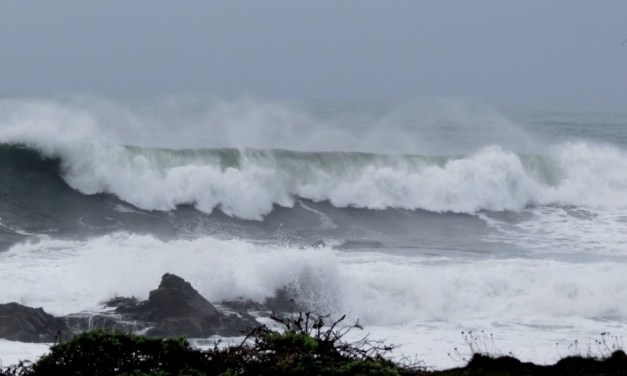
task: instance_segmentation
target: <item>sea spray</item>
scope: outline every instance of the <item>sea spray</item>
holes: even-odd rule
[[[496,146],[488,147],[466,156],[446,156],[434,157],[414,155],[396,156],[345,152],[309,153],[274,150],[201,149],[191,150],[150,149],[92,144],[65,145],[52,153],[41,151],[46,157],[49,153],[60,160],[60,174],[69,186],[85,194],[109,193],[143,210],[173,210],[179,205],[191,205],[209,214],[216,208],[231,216],[260,220],[272,210],[274,206],[292,207],[296,198],[330,202],[337,207],[352,207],[374,209],[397,208],[438,212],[473,213],[480,211],[518,211],[530,205],[581,205],[599,208],[618,208],[627,206],[627,177],[623,173],[627,168],[627,155],[615,148],[574,143],[555,146],[546,156],[519,155]]]
[[[626,292],[621,283],[627,270],[627,264],[597,261],[578,263],[515,258],[478,261],[441,257],[394,256],[378,252],[348,252],[326,248],[298,248],[205,237],[192,240],[161,241],[153,237],[118,233],[83,241],[65,241],[46,239],[19,244],[0,254],[0,268],[7,282],[0,301],[15,301],[34,306],[44,306],[53,313],[64,314],[83,309],[97,309],[102,301],[117,295],[145,298],[164,272],[170,272],[184,277],[211,301],[245,298],[261,301],[272,296],[278,288],[290,287],[295,299],[310,309],[335,315],[345,314],[372,325],[395,325],[414,320],[486,320],[492,318],[501,322],[520,323],[520,317],[533,317],[532,321],[577,317],[618,320],[627,320]]]

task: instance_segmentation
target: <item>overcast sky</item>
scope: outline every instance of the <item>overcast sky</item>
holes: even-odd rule
[[[530,103],[627,103],[627,42],[627,1],[530,0],[418,1],[363,0],[303,1],[177,1],[143,0],[123,1],[45,0],[0,2],[0,97],[45,96],[72,93],[92,94],[114,98],[194,94],[227,97],[248,96],[283,99],[402,99],[428,97],[474,98],[491,102]]]

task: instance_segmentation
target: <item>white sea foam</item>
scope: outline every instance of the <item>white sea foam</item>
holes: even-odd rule
[[[34,343],[28,343],[13,341],[9,341],[4,339],[0,339],[0,371],[3,371],[3,368],[16,364],[23,360],[35,361],[49,350],[50,344]]]
[[[438,212],[475,213],[481,211],[520,210],[528,206],[549,204],[583,206],[598,208],[627,208],[627,156],[625,152],[613,146],[567,142],[547,148],[542,154],[518,154],[502,145],[484,146],[467,155],[442,158],[344,153],[293,154],[271,150],[259,151],[244,149],[229,157],[236,159],[226,164],[219,150],[203,149],[182,151],[125,147],[121,144],[129,141],[102,125],[102,118],[85,109],[51,103],[2,103],[0,142],[25,144],[38,150],[44,155],[61,159],[63,177],[70,186],[85,194],[110,193],[139,208],[149,210],[170,210],[181,204],[194,204],[199,210],[210,212],[217,208],[230,215],[246,219],[260,219],[271,211],[274,205],[291,207],[297,197],[320,201],[328,201],[339,207],[423,209]],[[235,115],[228,111],[219,118]],[[256,122],[245,117],[241,121]]]
[[[422,361],[425,366],[441,369],[465,366],[472,354],[470,348],[463,338],[462,332],[467,333],[471,330],[477,338],[475,346],[478,350],[493,355],[512,355],[523,361],[529,361],[539,364],[553,364],[568,355],[587,355],[589,350],[593,356],[608,356],[595,343],[601,339],[601,333],[605,332],[622,338],[627,331],[627,324],[612,322],[607,323],[581,318],[568,318],[550,322],[530,324],[529,323],[515,324],[504,323],[498,320],[467,320],[456,322],[417,322],[396,326],[368,326],[366,330],[372,339],[380,339],[399,346],[392,354],[397,359],[405,357]],[[365,332],[354,332],[349,334],[350,339],[359,340]]]
[[[432,320],[455,321],[498,318],[504,321],[525,322],[525,317],[542,318],[583,317],[621,321],[627,319],[627,292],[623,287],[627,264],[607,261],[576,263],[542,260],[500,259],[468,262],[457,260],[439,261],[426,258],[393,256],[385,253],[345,252],[325,248],[305,249],[273,245],[261,245],[239,240],[218,240],[210,237],[164,242],[151,237],[119,233],[82,241],[67,241],[47,239],[19,244],[0,254],[0,266],[5,282],[0,301],[16,301],[33,306],[41,306],[57,314],[98,307],[99,302],[116,295],[132,295],[143,298],[158,284],[160,276],[166,272],[178,274],[187,279],[212,301],[242,297],[260,300],[273,295],[276,288],[289,285],[298,295],[298,299],[317,311],[336,314],[346,313],[369,324],[394,325],[416,320]]]
[[[243,297],[260,301],[274,294],[274,290],[287,285],[309,309],[338,316],[347,312],[350,320],[360,319],[375,336],[405,345],[400,351],[406,354],[416,354],[430,365],[445,367],[456,365],[444,354],[464,345],[459,331],[482,329],[496,333],[499,351],[513,350],[525,359],[547,362],[555,359],[547,353],[557,341],[564,343],[607,330],[624,330],[627,317],[627,290],[623,289],[627,267],[624,262],[567,262],[536,259],[508,259],[474,260],[396,256],[387,254],[354,250],[346,252],[326,248],[302,249],[296,247],[253,243],[240,240],[220,240],[209,237],[187,240],[162,241],[150,236],[117,233],[82,241],[57,240],[49,238],[19,244],[0,254],[0,269],[4,282],[0,302],[15,301],[44,309],[55,314],[97,309],[102,301],[117,295],[146,298],[149,291],[157,286],[161,275],[168,271],[188,279],[210,301]],[[0,350],[9,346],[0,342]]]
[[[550,206],[541,206],[523,209],[520,214],[524,219],[513,221],[507,221],[494,218],[485,212],[479,215],[487,224],[498,231],[487,236],[485,240],[516,245],[527,252],[532,251],[543,253],[579,254],[580,257],[605,255],[610,256],[627,256],[627,235],[625,231],[627,227],[627,210],[623,208],[601,210],[589,208],[581,208]]]

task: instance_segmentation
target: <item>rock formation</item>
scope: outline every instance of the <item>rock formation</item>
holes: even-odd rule
[[[47,313],[41,308],[33,308],[21,305],[17,303],[8,303],[4,304],[0,304],[0,338],[17,341],[28,342],[55,342],[61,334],[70,332],[64,320],[53,316]]]
[[[69,337],[73,334],[95,329],[119,330],[160,337],[179,336],[194,338],[205,338],[213,335],[234,336],[245,334],[260,324],[248,312],[262,316],[272,311],[279,313],[302,309],[291,296],[293,292],[289,288],[278,289],[275,297],[269,298],[262,304],[250,300],[224,301],[216,307],[196,291],[189,282],[175,275],[166,273],[162,277],[160,284],[157,289],[150,291],[148,299],[141,302],[134,298],[116,297],[104,303],[106,309],[100,312],[80,312],[61,317],[55,317],[47,313],[41,308],[33,308],[14,303],[0,304],[0,338],[26,342],[52,342]]]
[[[151,327],[146,331],[146,335],[166,336],[207,337],[213,335],[241,335],[259,324],[249,315],[223,314],[192,287],[190,283],[173,274],[164,274],[158,288],[150,292],[148,300],[134,304],[123,304],[118,307],[115,312],[120,314],[124,317],[137,321],[150,323]]]

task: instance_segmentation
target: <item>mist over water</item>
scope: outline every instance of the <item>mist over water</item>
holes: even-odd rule
[[[465,154],[487,145],[499,145],[515,151],[528,151],[534,147],[534,140],[521,128],[489,105],[438,99],[402,103],[384,102],[272,102],[247,99],[228,101],[219,99],[171,98],[150,101],[118,102],[92,97],[78,97],[64,100],[0,100],[3,140],[10,141],[13,136],[17,142],[40,139],[46,139],[45,135],[56,135],[55,140],[64,138],[68,144],[80,140],[84,142],[175,149],[235,148],[278,149],[315,152],[326,151],[353,151],[390,154]]]
[[[235,101],[177,98],[121,103],[98,98],[75,98],[60,100],[0,100],[0,271],[7,281],[0,302],[16,301],[58,314],[99,309],[99,303],[116,295],[144,297],[166,271],[185,277],[211,301],[245,298],[261,301],[286,285],[300,303],[314,311],[359,318],[378,335],[390,336],[412,346],[414,336],[460,345],[459,330],[481,328],[514,336],[506,343],[517,348],[545,348],[528,356],[542,362],[557,340],[572,340],[608,330],[625,331],[627,300],[624,291],[627,234],[627,113],[520,109],[501,111],[482,103],[441,99],[398,103],[366,102],[272,102],[244,99]],[[440,357],[426,347],[409,347],[429,364],[449,367],[449,360]]]

